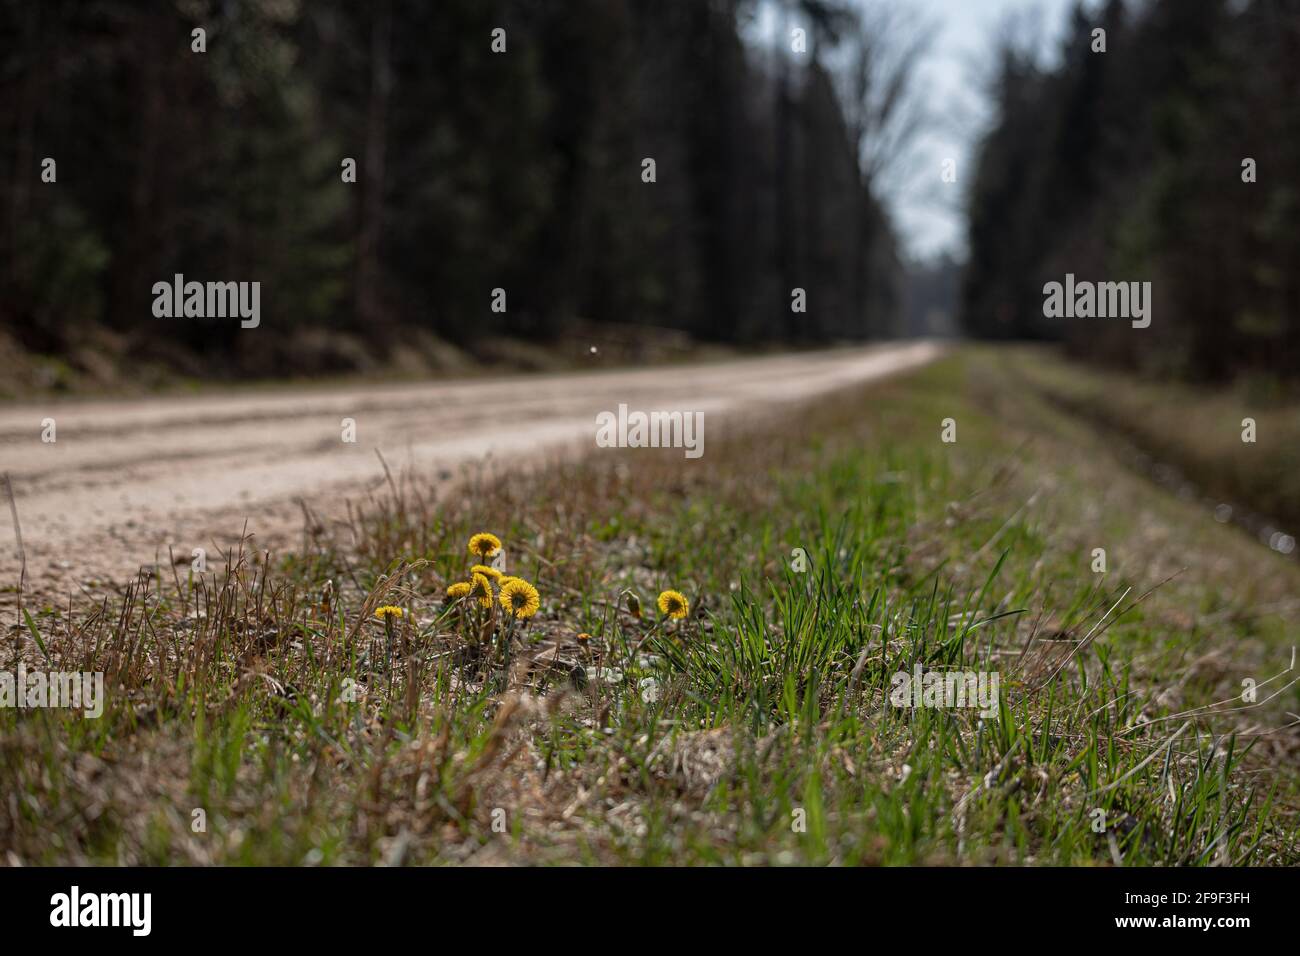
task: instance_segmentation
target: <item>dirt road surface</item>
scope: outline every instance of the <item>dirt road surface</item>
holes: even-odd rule
[[[914,368],[937,357],[940,346],[922,342],[686,366],[409,384],[239,391],[141,400],[49,401],[0,407],[0,472],[11,476],[26,557],[28,601],[53,600],[123,582],[143,567],[206,548],[210,561],[238,540],[246,524],[258,547],[283,548],[301,540],[304,501],[327,519],[340,504],[375,491],[385,480],[378,449],[394,472],[428,473],[447,481],[459,467],[487,456],[517,458],[545,451],[574,452],[595,448],[596,416],[625,402],[631,410],[704,411],[704,446],[742,415]],[[20,566],[16,538],[0,481],[0,608],[14,605]],[[356,442],[344,443],[342,421],[355,420]],[[55,422],[55,442],[42,441],[43,420]]]

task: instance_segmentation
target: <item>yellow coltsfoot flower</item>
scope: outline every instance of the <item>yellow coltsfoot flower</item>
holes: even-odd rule
[[[470,553],[484,559],[488,559],[496,555],[501,549],[502,543],[498,537],[490,533],[481,532],[475,534],[470,538],[468,548]]]
[[[499,583],[505,575],[499,570],[488,565],[476,564],[470,568],[471,574],[480,573]]]
[[[469,582],[457,582],[450,585],[446,590],[446,594],[449,599],[457,599],[462,598],[470,594],[472,586]]]
[[[482,607],[488,608],[492,607],[493,595],[491,583],[488,577],[480,573],[473,573],[470,584],[470,595],[477,600]]]
[[[499,600],[502,607],[519,619],[525,619],[536,613],[540,606],[540,598],[537,589],[527,581],[513,576],[503,581]]]
[[[376,618],[383,620],[394,618],[401,619],[404,615],[404,611],[399,607],[390,605],[386,605],[376,609],[374,613]]]
[[[677,591],[669,589],[662,592],[658,597],[657,605],[661,613],[669,617],[679,619],[687,617],[690,605],[684,595]]]

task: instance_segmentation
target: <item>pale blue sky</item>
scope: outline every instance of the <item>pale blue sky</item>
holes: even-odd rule
[[[898,6],[913,22],[927,24],[935,31],[928,54],[919,71],[916,98],[931,118],[907,157],[882,186],[881,195],[894,218],[908,254],[926,259],[946,250],[964,256],[965,233],[962,206],[972,147],[990,115],[984,91],[998,36],[1010,28],[1017,39],[1037,47],[1045,61],[1055,60],[1069,15],[1078,0],[852,0],[864,6]],[[771,43],[784,22],[774,4],[761,7],[753,30],[760,43]],[[945,184],[940,177],[945,158],[956,161],[957,183]]]
[[[932,23],[938,32],[922,70],[922,99],[934,114],[934,125],[917,142],[913,161],[918,173],[893,190],[894,196],[886,196],[908,250],[914,255],[927,256],[946,250],[964,250],[964,226],[961,203],[973,143],[989,116],[983,88],[997,36],[1011,24],[1017,37],[1035,40],[1045,59],[1055,60],[1069,15],[1078,0],[898,0]],[[958,182],[954,186],[941,183],[939,174],[944,158],[956,159]]]

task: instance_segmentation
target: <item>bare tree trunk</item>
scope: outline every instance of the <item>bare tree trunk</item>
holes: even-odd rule
[[[358,172],[358,179],[362,186],[362,202],[358,249],[357,284],[357,310],[363,325],[371,326],[385,321],[380,286],[380,242],[383,230],[387,112],[392,83],[391,62],[391,37],[392,13],[390,0],[382,0],[372,24],[371,43],[371,78],[363,166]]]
[[[23,75],[18,84],[21,90],[16,110],[17,117],[10,218],[2,252],[8,268],[10,288],[15,288],[26,267],[24,254],[19,239],[19,224],[27,214],[33,179],[40,172],[36,165],[34,145],[36,103],[39,96],[39,71],[43,68],[44,60],[32,62],[40,46],[39,9],[33,5],[27,7],[25,13],[23,47],[27,58],[23,63]]]
[[[173,60],[166,47],[171,38],[163,36],[165,28],[156,16],[144,12],[133,19],[135,35],[130,55],[138,56],[140,68],[132,73],[136,96],[140,97],[138,108],[139,124],[132,154],[132,175],[126,213],[113,224],[110,238],[118,265],[108,273],[105,315],[108,324],[119,330],[138,326],[141,303],[146,303],[152,282],[164,277],[151,275],[154,239],[161,231],[162,225],[154,222],[152,213],[155,205],[157,158],[162,143],[167,104],[166,88],[175,78]],[[169,209],[162,209],[160,215],[169,215]]]
[[[788,47],[792,22],[788,6],[783,6],[782,32],[777,41],[778,71],[776,98],[776,119],[774,133],[776,138],[775,167],[776,231],[777,267],[782,279],[782,295],[789,297],[791,288],[800,284],[793,281],[794,257],[794,225],[790,192],[792,173],[791,125],[793,112]],[[784,318],[783,336],[790,341],[798,334],[798,315],[791,312],[788,297],[781,307]]]

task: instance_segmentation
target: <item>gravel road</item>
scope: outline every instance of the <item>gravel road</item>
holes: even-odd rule
[[[597,414],[625,403],[632,409],[705,412],[705,448],[735,417],[910,369],[936,358],[941,346],[926,341],[901,344],[681,366],[403,384],[244,390],[138,400],[60,400],[0,406],[0,471],[11,476],[26,555],[29,599],[66,600],[68,593],[122,582],[143,566],[204,546],[210,556],[236,542],[246,523],[258,547],[286,547],[301,539],[304,500],[315,509],[367,494],[385,480],[377,449],[393,469],[447,475],[480,458],[594,449]],[[0,500],[0,605],[12,605],[20,564],[6,500]],[[343,442],[343,419],[355,420],[356,442]],[[56,441],[42,441],[44,419],[54,419]]]

